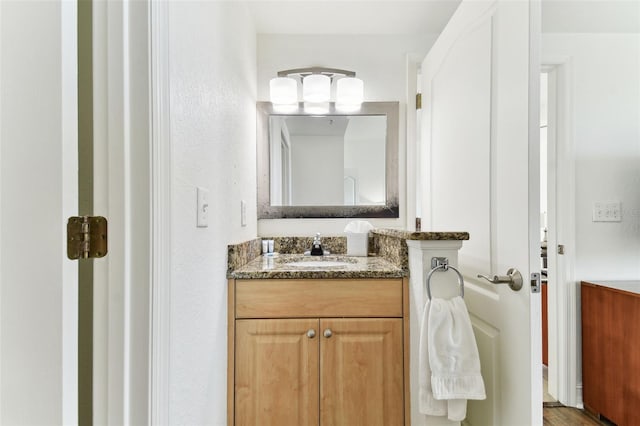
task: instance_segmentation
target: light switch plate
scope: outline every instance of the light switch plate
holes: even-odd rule
[[[593,212],[593,222],[621,222],[621,202],[617,201],[610,201],[606,202],[598,202],[594,203]]]
[[[197,187],[197,227],[208,227],[208,211],[209,207],[208,198],[208,190],[204,188]]]

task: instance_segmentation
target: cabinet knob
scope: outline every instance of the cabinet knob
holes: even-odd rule
[[[325,338],[330,338],[332,336],[332,332],[331,329],[327,328],[328,329],[325,329],[323,334]]]
[[[313,329],[309,329],[306,334],[310,338],[314,338],[316,334],[315,330]]]

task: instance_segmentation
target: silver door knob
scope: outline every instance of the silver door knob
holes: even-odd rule
[[[325,338],[330,338],[332,336],[332,332],[331,329],[327,328],[329,329],[325,329],[323,334]]]
[[[316,334],[315,330],[313,329],[309,329],[306,334],[307,334],[308,338],[314,338]]]
[[[508,284],[511,289],[515,291],[519,291],[523,285],[523,279],[521,274],[518,270],[514,268],[509,268],[506,276],[494,275],[493,277],[485,276],[487,275],[477,274],[478,278],[482,278],[494,284]]]

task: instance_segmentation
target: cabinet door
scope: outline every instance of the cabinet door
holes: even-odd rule
[[[583,283],[581,296],[582,300],[582,319],[583,399],[586,408],[594,413],[602,415],[617,424],[624,424],[624,405],[622,384],[626,381],[624,366],[624,353],[622,349],[627,344],[624,340],[624,296],[617,292],[598,286]]]
[[[319,321],[315,319],[300,319],[286,320],[236,320],[235,425],[243,425],[318,425],[318,384]],[[310,329],[316,335],[310,338]]]
[[[636,294],[626,294],[625,300],[622,310],[624,313],[624,321],[623,325],[624,333],[623,339],[624,345],[621,350],[624,354],[624,360],[623,375],[624,373],[623,389],[624,421],[619,423],[622,425],[640,425],[640,326],[640,297]]]
[[[601,366],[605,364],[605,353],[611,348],[603,346],[599,335],[601,326],[603,319],[603,308],[599,294],[600,290],[595,286],[582,283],[581,290],[582,343],[582,364],[583,386],[583,397],[585,408],[597,414],[603,410],[603,392],[601,384],[603,375]]]
[[[363,425],[372,426],[392,426],[404,424],[403,374],[403,343],[402,320],[397,318],[390,319],[320,319],[321,342],[320,349],[320,420],[322,426],[338,425],[351,426]]]
[[[548,367],[548,287],[549,283],[543,283],[541,292],[542,296],[542,304],[541,308],[542,316],[542,363]]]

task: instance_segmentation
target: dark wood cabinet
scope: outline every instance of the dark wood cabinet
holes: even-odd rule
[[[640,294],[628,290],[631,286],[623,285],[583,282],[581,286],[582,326],[582,355],[583,397],[585,408],[594,414],[603,416],[620,426],[640,424]]]
[[[542,315],[542,363],[546,366],[548,366],[548,283],[543,283],[541,292],[542,296],[542,309],[541,307]]]

